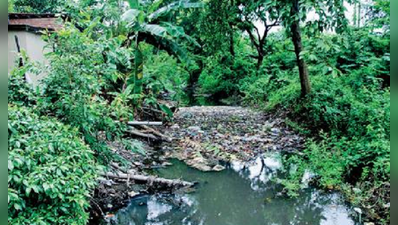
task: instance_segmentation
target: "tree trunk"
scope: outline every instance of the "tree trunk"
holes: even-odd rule
[[[260,52],[259,51],[257,62],[257,71],[259,71],[263,63],[264,59],[264,54]]]
[[[235,57],[234,39],[234,29],[233,24],[230,20],[228,23],[229,23],[229,27],[230,31],[229,30],[230,41],[229,39],[230,43],[230,52],[233,57]],[[230,11],[233,11],[234,5],[234,0],[231,0],[230,3]]]
[[[300,57],[300,54],[303,50],[301,34],[300,21],[298,17],[299,13],[299,0],[295,0],[292,7],[291,14],[292,18],[295,18],[291,25],[292,39],[294,45],[297,62],[299,69],[300,80],[301,86],[301,93],[303,97],[310,93],[311,91],[311,86],[309,77],[309,73],[307,65],[304,59]]]
[[[230,23],[230,30],[231,28],[230,35],[230,52],[233,57],[235,57],[234,41],[234,33],[232,29],[233,29],[232,25]]]

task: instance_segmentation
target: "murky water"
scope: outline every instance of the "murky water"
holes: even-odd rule
[[[132,200],[129,206],[119,211],[112,220],[112,224],[129,225],[260,225],[296,225],[300,224],[321,225],[357,225],[350,216],[352,212],[349,207],[345,205],[341,197],[336,193],[323,193],[317,190],[309,188],[302,192],[299,198],[291,199],[278,196],[279,186],[272,181],[278,176],[278,171],[282,166],[277,157],[263,157],[249,164],[235,163],[228,166],[226,170],[218,173],[204,173],[188,167],[179,161],[172,161],[174,165],[165,169],[161,169],[156,172],[161,176],[168,178],[181,178],[185,180],[201,182],[195,193],[185,194],[146,196],[141,196]]]

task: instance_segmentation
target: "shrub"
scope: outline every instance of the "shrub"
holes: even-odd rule
[[[150,103],[155,106],[157,106],[157,98],[164,98],[175,101],[180,101],[186,97],[185,89],[189,78],[189,73],[186,68],[182,63],[178,63],[176,58],[169,55],[164,51],[161,51],[156,54],[154,52],[154,48],[148,45],[145,45],[146,49],[145,55],[146,55],[146,62],[144,68],[144,74],[143,81],[145,89],[145,101]]]
[[[104,163],[108,162],[115,157],[106,143],[120,138],[124,133],[126,126],[122,123],[114,123],[120,120],[127,121],[133,118],[133,108],[129,94],[119,90],[120,82],[127,78],[117,70],[117,65],[122,64],[127,67],[131,66],[127,59],[132,52],[119,46],[124,42],[123,37],[96,40],[89,35],[93,28],[88,28],[82,32],[68,23],[66,29],[50,35],[49,43],[58,46],[55,50],[47,55],[50,64],[47,77],[42,81],[43,89],[39,107],[41,115],[50,115],[54,116],[64,123],[78,128],[85,141],[95,152],[98,159]]]
[[[88,199],[95,184],[97,166],[92,151],[78,136],[78,131],[55,120],[35,115],[28,108],[9,104],[8,137],[8,224],[85,224],[88,220],[88,214],[86,210],[89,205]]]
[[[243,78],[248,77],[255,76],[257,71],[256,69],[255,62],[250,58],[251,50],[245,42],[236,45],[236,52],[234,57],[229,53],[224,52],[218,53],[209,57],[205,60],[205,67],[199,77],[200,94],[211,95],[219,99],[221,99],[239,95],[239,84]]]

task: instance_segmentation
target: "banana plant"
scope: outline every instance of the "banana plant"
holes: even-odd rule
[[[143,81],[142,83],[143,76],[144,58],[139,46],[141,34],[149,35],[157,39],[168,41],[172,50],[181,58],[185,59],[184,52],[179,47],[176,40],[180,38],[183,38],[200,47],[198,43],[189,36],[185,34],[183,28],[174,25],[166,21],[162,21],[162,17],[173,10],[188,8],[198,8],[203,6],[203,4],[199,2],[191,2],[188,0],[181,0],[168,4],[164,4],[163,0],[148,1],[132,0],[127,0],[129,8],[122,16],[122,19],[125,23],[127,28],[131,34],[130,39],[131,46],[133,46],[135,51],[135,57],[134,78],[131,83],[134,85],[134,95],[141,95],[143,90]]]

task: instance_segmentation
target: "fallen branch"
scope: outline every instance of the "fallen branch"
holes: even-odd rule
[[[145,183],[161,185],[168,187],[174,187],[178,188],[183,187],[192,187],[196,184],[194,183],[178,180],[174,180],[162,178],[151,176],[138,175],[121,173],[115,173],[110,172],[103,174],[99,174],[104,177],[113,178],[127,180],[132,180]]]
[[[162,126],[163,124],[163,122],[159,121],[126,121],[128,122],[124,121],[115,121],[113,122],[118,123],[122,122],[126,123],[131,126],[147,125],[148,126]]]
[[[158,136],[162,138],[163,141],[172,142],[173,138],[172,138],[161,133],[160,132],[145,125],[142,125],[140,126],[147,130]]]
[[[157,137],[151,134],[145,134],[134,129],[131,129],[127,131],[129,133],[136,136],[140,137],[147,138],[155,140],[160,140]]]
[[[134,126],[142,125],[153,126],[162,126],[163,124],[163,122],[158,122],[142,121],[130,121],[126,123],[129,125]]]

